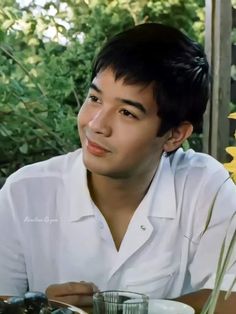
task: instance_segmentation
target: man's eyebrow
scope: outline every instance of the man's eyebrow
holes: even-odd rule
[[[90,88],[91,88],[98,92],[98,93],[102,93],[102,91],[93,83],[90,84]]]
[[[144,106],[145,105],[143,105],[140,103],[132,100],[126,99],[119,99],[120,101],[124,103],[132,106],[138,109],[144,113],[145,114],[146,114],[146,110]]]
[[[124,103],[134,107],[138,109],[144,113],[144,114],[146,113],[146,109],[145,109],[144,105],[141,104],[141,103],[128,99],[118,98],[116,98],[120,101]],[[99,93],[102,94],[102,90],[98,88],[96,84],[92,83],[90,85],[91,90],[92,89],[93,89]]]

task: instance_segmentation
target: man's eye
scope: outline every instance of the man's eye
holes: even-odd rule
[[[129,111],[125,109],[122,109],[120,112],[125,116],[132,118],[136,118],[136,116]]]
[[[87,98],[93,102],[98,102],[99,101],[98,97],[91,95]]]

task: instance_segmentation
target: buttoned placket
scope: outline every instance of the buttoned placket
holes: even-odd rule
[[[94,214],[99,230],[99,234],[104,241],[106,241],[109,246],[113,249],[114,249],[114,252],[116,252],[116,249],[114,241],[108,225],[104,217],[94,203],[93,204],[93,208]]]

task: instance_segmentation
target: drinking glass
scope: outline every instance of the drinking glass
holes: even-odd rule
[[[148,296],[139,293],[124,291],[112,290],[114,291],[104,291],[95,293],[93,297],[93,314],[148,314]]]

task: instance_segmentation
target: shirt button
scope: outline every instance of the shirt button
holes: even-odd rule
[[[143,225],[140,225],[141,230],[145,231],[146,229],[147,228]]]

